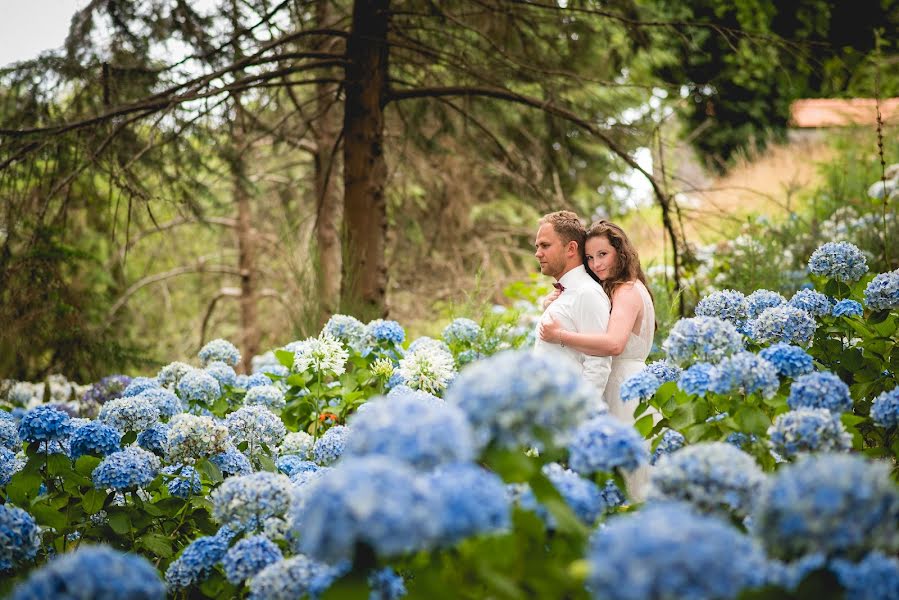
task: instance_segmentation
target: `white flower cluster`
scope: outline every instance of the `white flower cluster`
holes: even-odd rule
[[[440,345],[434,344],[423,344],[400,360],[399,365],[396,371],[402,377],[405,384],[411,388],[420,390],[435,394],[441,393],[456,374],[453,356]]]
[[[215,422],[212,417],[181,413],[172,418],[167,435],[166,453],[169,462],[173,464],[180,462],[191,464],[202,458],[211,456],[225,451],[228,445],[229,433],[228,428]]]
[[[294,347],[295,358],[293,367],[295,372],[302,373],[310,371],[323,375],[330,375],[339,376],[344,374],[349,353],[341,341],[330,335],[327,331],[323,331],[318,338],[311,338],[298,343]]]

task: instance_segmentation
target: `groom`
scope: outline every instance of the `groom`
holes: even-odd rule
[[[602,287],[587,272],[583,264],[582,251],[585,241],[585,229],[575,213],[568,211],[559,211],[545,215],[541,220],[535,242],[535,256],[540,264],[541,272],[556,279],[555,287],[560,291],[559,297],[547,307],[541,320],[548,319],[550,315],[560,322],[564,330],[586,333],[603,333],[607,331],[610,312],[610,302]],[[588,356],[571,348],[562,346],[560,350],[582,366],[584,378],[597,389],[597,405],[604,405],[603,395],[611,368],[611,357]],[[538,353],[548,352],[559,347],[542,341],[538,336],[534,350]]]

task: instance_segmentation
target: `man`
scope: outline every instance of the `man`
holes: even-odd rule
[[[551,316],[561,323],[564,330],[586,333],[603,333],[607,330],[611,306],[607,295],[601,286],[587,272],[583,264],[582,251],[585,240],[585,229],[575,213],[568,211],[559,211],[545,215],[541,220],[535,242],[535,256],[539,262],[542,274],[555,278],[554,285],[559,292],[558,296],[545,310],[542,319],[547,319]],[[603,395],[611,368],[611,357],[590,356],[568,347],[562,346],[561,351],[582,366],[584,376],[597,390],[596,407],[604,406]],[[537,337],[534,351],[540,353],[560,350],[558,346],[544,342]]]

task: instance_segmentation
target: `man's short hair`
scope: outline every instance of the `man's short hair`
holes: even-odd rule
[[[570,211],[557,211],[545,215],[540,219],[539,224],[550,224],[565,246],[572,241],[577,242],[579,250],[584,248],[586,232],[584,226],[576,214]]]

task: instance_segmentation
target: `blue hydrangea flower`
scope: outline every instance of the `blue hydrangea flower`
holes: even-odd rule
[[[5,448],[0,447],[0,486],[5,486],[14,474],[21,470],[25,465],[25,460],[19,458],[11,451]]]
[[[800,347],[784,343],[778,343],[761,350],[758,354],[773,365],[777,371],[778,375],[784,377],[795,378],[801,375],[812,372],[814,368],[813,359],[805,350]]]
[[[710,372],[709,390],[718,394],[731,394],[735,393],[750,394],[758,392],[765,398],[770,398],[776,393],[779,386],[779,381],[776,367],[760,356],[750,352],[741,352],[724,359]]]
[[[829,297],[821,293],[811,289],[800,289],[789,302],[789,305],[804,310],[812,316],[825,316],[830,315],[833,308],[833,305]]]
[[[120,396],[124,398],[130,397],[134,397],[147,390],[159,387],[159,383],[155,378],[143,377],[136,377],[131,379],[129,383]]]
[[[268,519],[281,519],[286,517],[291,501],[292,486],[290,480],[284,475],[260,471],[252,474],[227,478],[210,496],[213,506],[213,517],[220,523],[238,531],[260,531]]]
[[[297,455],[304,459],[309,459],[315,440],[311,435],[303,431],[297,432],[288,432],[278,448],[278,455]]]
[[[239,585],[248,578],[252,577],[267,566],[284,559],[280,548],[264,536],[256,535],[239,541],[227,551],[223,560],[223,566],[227,580],[235,585]]]
[[[755,320],[765,309],[780,306],[786,303],[786,299],[780,294],[776,292],[764,289],[753,291],[746,299],[748,320]]]
[[[405,386],[405,380],[401,373],[397,371],[394,371],[388,380],[385,385],[385,389],[390,390],[396,387],[401,386]]]
[[[694,600],[735,599],[743,589],[763,584],[766,562],[764,554],[755,542],[718,518],[696,514],[685,505],[673,503],[645,507],[639,512],[616,516],[592,536],[588,553],[590,569],[587,585],[594,598],[608,600],[633,600],[690,598]]]
[[[136,600],[164,600],[167,591],[155,568],[148,560],[136,554],[126,553],[102,545],[94,546],[81,545],[76,550],[58,555],[39,569],[31,573],[26,581],[18,586],[10,596],[10,600],[29,600],[36,599],[74,600],[128,598]]]
[[[350,420],[350,433],[344,454],[348,456],[382,455],[403,461],[418,469],[429,470],[442,464],[472,460],[475,455],[473,433],[464,413],[457,406],[444,402],[439,403],[423,402],[411,395],[397,395],[368,402],[366,410],[356,413]]]
[[[140,447],[161,457],[166,454],[167,442],[169,427],[168,423],[157,423],[138,434],[136,441]]]
[[[891,272],[878,274],[866,287],[864,294],[865,305],[874,310],[883,310],[899,308],[899,269]]]
[[[150,484],[156,476],[160,467],[160,459],[153,454],[139,447],[130,446],[123,450],[110,454],[93,470],[92,477],[94,486],[99,489],[129,490],[139,487],[144,487]]]
[[[159,386],[171,390],[175,389],[182,376],[192,370],[192,366],[183,362],[176,361],[165,366],[157,373],[156,380]]]
[[[228,549],[230,540],[224,536],[216,535],[197,538],[187,546],[178,558],[171,563],[165,573],[166,583],[171,592],[175,592],[189,588],[205,579],[211,571],[224,557]]]
[[[610,415],[600,415],[589,420],[575,430],[573,437],[568,447],[570,455],[569,464],[574,471],[587,476],[597,472],[611,472],[617,469],[632,471],[649,461],[649,454],[645,441],[633,427],[616,419]]]
[[[860,279],[868,270],[866,258],[858,247],[848,242],[828,242],[817,248],[810,257],[808,264],[809,272],[819,276],[846,282],[854,282]]]
[[[229,443],[224,451],[214,455],[210,459],[223,473],[227,477],[235,475],[248,475],[254,471],[248,457]]]
[[[34,559],[41,545],[40,530],[32,516],[26,511],[8,504],[0,505],[0,573],[6,572],[21,563]]]
[[[594,482],[580,476],[570,469],[566,469],[557,463],[549,463],[542,468],[543,473],[550,481],[571,509],[580,520],[589,525],[593,525],[599,517],[607,509],[602,492]],[[554,527],[551,513],[548,526]]]
[[[625,495],[615,482],[613,479],[608,479],[601,490],[603,500],[608,510],[611,510],[624,504],[626,500]]]
[[[200,369],[195,369],[183,375],[177,386],[178,392],[182,399],[188,402],[203,404],[213,404],[221,395],[221,388],[219,382],[211,375]]]
[[[495,474],[473,464],[458,463],[450,465],[444,465],[427,475],[426,482],[427,487],[433,490],[439,501],[436,514],[431,517],[440,522],[438,538],[441,545],[452,545],[468,536],[505,531],[510,527],[510,504],[505,492],[503,481]]]
[[[51,406],[38,406],[24,414],[19,423],[18,432],[20,439],[25,442],[50,442],[69,437],[74,429],[68,414]]]
[[[646,369],[654,375],[663,384],[668,382],[677,381],[682,373],[682,369],[677,365],[667,360],[658,360],[647,364]]]
[[[386,394],[387,398],[392,398],[399,397],[412,399],[420,403],[445,405],[444,400],[435,395],[425,391],[411,388],[404,384],[401,384],[394,387]],[[361,409],[369,405],[367,402],[359,407]]]
[[[527,351],[505,351],[467,366],[446,392],[447,403],[459,405],[466,414],[475,431],[477,446],[484,446],[491,441],[498,446],[506,448],[540,446],[539,434],[543,432],[556,436],[556,443],[564,443],[563,435],[583,420],[589,410],[600,402],[595,389],[585,381],[578,366],[553,355],[540,355]]]
[[[10,418],[0,418],[0,448],[4,448],[13,451],[18,451],[21,447],[21,441],[18,432],[18,423],[14,420]],[[4,410],[2,414],[8,414]]]
[[[403,328],[397,321],[380,319],[377,319],[370,322],[366,325],[366,336],[373,344],[386,343],[391,343],[395,345],[401,345],[405,339],[405,332]]]
[[[281,410],[286,404],[284,393],[277,387],[270,385],[259,385],[248,389],[244,399],[244,405],[261,405],[273,410]]]
[[[787,460],[797,457],[800,453],[848,451],[851,447],[852,438],[846,431],[838,416],[825,409],[811,408],[801,408],[778,415],[768,430],[769,440],[772,450]]]
[[[806,346],[811,342],[816,326],[814,319],[809,313],[799,308],[788,304],[782,306],[765,309],[758,318],[748,324],[751,338],[760,344],[764,344],[781,342]]]
[[[240,351],[229,341],[222,339],[215,339],[205,344],[198,354],[201,364],[204,367],[210,363],[216,361],[220,361],[233,367],[237,365],[240,361]]]
[[[708,390],[711,380],[711,373],[714,368],[712,364],[704,362],[699,362],[692,365],[683,371],[677,385],[679,389],[689,394],[700,396],[704,396]]]
[[[194,467],[188,465],[181,464],[177,465],[171,465],[163,468],[161,472],[172,477],[167,480],[167,488],[171,496],[186,499],[195,494],[199,494],[202,490],[202,484],[200,476]]]
[[[215,421],[212,417],[182,413],[177,415],[170,421],[166,443],[166,456],[171,464],[182,462],[192,464],[199,460],[225,451],[228,444],[229,431],[226,426]]]
[[[145,399],[155,406],[159,413],[161,419],[169,419],[175,415],[184,411],[184,407],[181,399],[170,390],[163,388],[150,388],[135,396],[136,398]]]
[[[849,299],[844,299],[835,304],[832,310],[832,316],[837,317],[842,317],[863,316],[863,307],[859,302]]]
[[[292,454],[288,454],[277,458],[276,465],[279,471],[280,471],[289,477],[298,472],[307,471],[318,471],[320,467],[313,462],[306,460],[298,455]]]
[[[272,450],[279,444],[286,434],[286,428],[281,419],[265,406],[261,405],[250,405],[241,407],[227,416],[225,423],[229,431],[232,442],[236,445],[246,442],[248,444],[246,452],[251,458],[261,452],[263,444]]]
[[[726,289],[721,291],[716,291],[701,299],[697,305],[695,311],[696,316],[715,317],[730,322],[739,330],[743,327],[748,318],[748,306],[746,298],[742,292]]]
[[[131,381],[130,377],[123,375],[110,375],[101,379],[95,383],[82,395],[81,402],[81,413],[82,415],[95,417],[100,406],[113,398],[120,397]]]
[[[715,363],[728,356],[743,349],[743,341],[741,335],[731,322],[714,317],[695,317],[682,319],[676,322],[663,344],[668,359],[677,364],[684,364],[688,362],[708,362]]]
[[[213,361],[204,367],[204,371],[214,377],[218,382],[220,386],[235,386],[237,379],[237,375],[233,367],[221,361]]]
[[[302,554],[298,554],[270,565],[258,573],[248,582],[249,592],[249,600],[295,600],[307,595],[314,600],[324,593],[334,580],[343,573],[342,567],[329,565],[314,560]]]
[[[114,399],[104,404],[99,413],[99,420],[116,429],[123,432],[140,432],[150,427],[160,420],[160,412],[155,402],[148,397],[139,395]]]
[[[440,352],[451,354],[451,351],[449,347],[445,342],[426,336],[421,336],[412,342],[409,347],[407,352],[415,352],[426,348],[430,348]]]
[[[482,332],[482,329],[479,324],[472,320],[467,318],[457,318],[443,329],[442,336],[444,341],[450,344],[458,343],[471,344],[477,341]]]
[[[665,429],[656,448],[653,452],[650,461],[650,465],[655,465],[660,458],[664,455],[670,454],[685,446],[686,440],[684,436],[677,431],[670,429]]]
[[[846,591],[845,600],[894,600],[899,597],[899,560],[894,556],[887,556],[879,552],[871,552],[860,561],[856,563],[841,559],[836,559],[831,562],[830,569],[836,576],[840,584]]]
[[[648,500],[686,501],[702,512],[743,517],[749,513],[765,479],[763,472],[752,457],[732,445],[721,442],[709,442],[687,446],[661,458],[650,474],[650,484],[647,496]]]
[[[741,450],[746,450],[748,446],[754,444],[759,438],[754,434],[750,434],[748,435],[742,432],[730,432],[725,439],[725,443],[730,444]]]
[[[856,454],[810,454],[779,469],[763,489],[753,516],[753,529],[772,556],[787,559],[818,552],[831,556],[860,556],[873,549],[893,554],[899,547],[899,491],[890,477],[888,464],[868,461]]]
[[[323,330],[333,337],[341,341],[351,348],[359,348],[364,344],[366,329],[364,324],[354,317],[348,315],[336,314],[329,318],[324,327]]]
[[[267,365],[263,367],[266,371],[258,373],[254,373],[250,375],[244,380],[243,385],[244,389],[249,390],[259,386],[268,386],[273,384],[273,380],[269,375],[274,376],[287,377],[289,374],[289,368],[280,364],[275,365]]]
[[[122,433],[116,429],[98,421],[93,421],[75,430],[71,437],[69,445],[70,449],[69,454],[73,461],[86,454],[90,454],[103,457],[119,450]]]
[[[344,451],[350,431],[348,427],[338,425],[330,428],[315,442],[312,452],[312,458],[318,465],[327,466],[333,464],[340,458]]]
[[[434,518],[440,502],[436,495],[410,467],[382,456],[371,456],[343,461],[308,487],[305,497],[293,519],[294,531],[301,532],[298,550],[316,559],[331,563],[344,559],[352,559],[357,544],[367,544],[379,557],[392,557],[427,548],[439,535],[442,524],[440,519]]]
[[[835,374],[828,372],[813,372],[799,377],[792,383],[787,403],[792,410],[803,407],[812,408],[824,408],[836,413],[851,411],[853,407],[853,402],[847,385]]]
[[[626,379],[622,384],[620,388],[620,398],[624,402],[647,400],[652,397],[660,386],[661,382],[647,367]]]
[[[404,579],[399,575],[390,567],[385,568],[374,571],[369,575],[368,580],[370,588],[369,600],[397,600],[406,595],[407,591],[405,585]]]
[[[899,425],[899,387],[892,390],[884,392],[877,396],[872,403],[870,411],[870,416],[875,423],[880,426],[885,428],[894,427]]]

